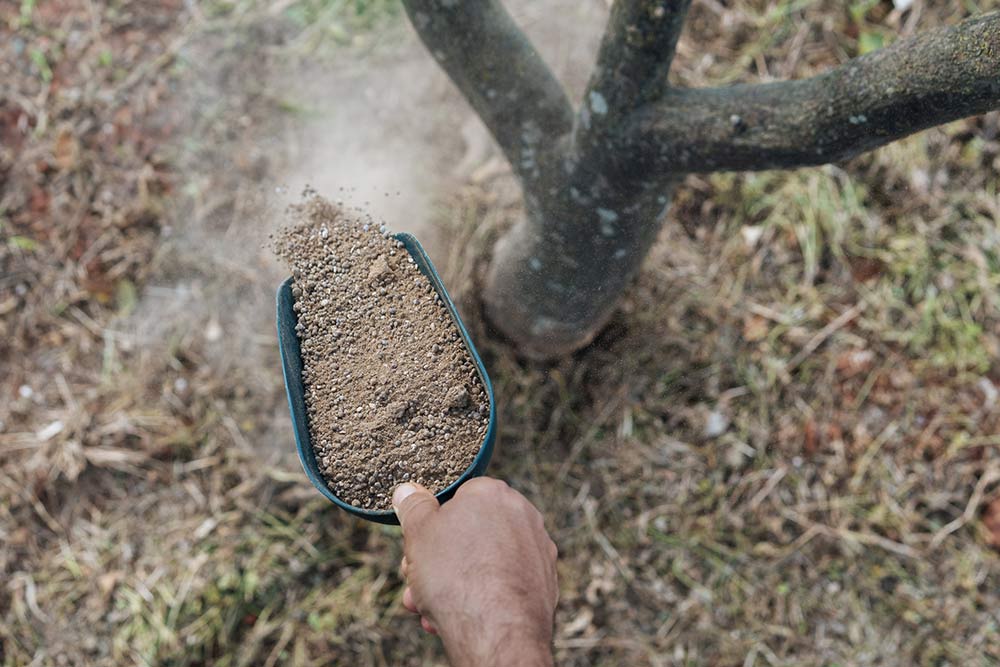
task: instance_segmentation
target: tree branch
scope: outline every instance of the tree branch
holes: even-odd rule
[[[778,83],[707,89],[669,89],[660,99],[638,110],[628,125],[623,142],[624,157],[637,168],[685,172],[787,168],[840,161],[927,128],[1000,108],[1000,11],[969,19],[955,26],[924,33],[853,60],[826,73],[808,79]]]
[[[621,121],[643,103],[659,97],[667,87],[669,71],[691,0],[615,0],[600,48],[595,68],[588,85],[580,111],[579,141],[585,144],[595,140],[599,141],[604,132],[619,127]]]
[[[460,90],[486,125],[522,180],[538,178],[540,173],[539,160],[543,152],[571,130],[573,111],[564,91],[527,38],[497,0],[402,0],[409,18],[424,44]]]

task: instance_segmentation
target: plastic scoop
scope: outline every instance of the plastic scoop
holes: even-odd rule
[[[277,331],[286,393],[289,403],[297,450],[302,465],[309,479],[322,495],[342,509],[364,519],[385,524],[399,524],[395,512],[388,510],[369,510],[354,506],[337,497],[328,486],[319,469],[310,439],[302,373],[303,365],[298,337],[295,331],[298,317],[293,309],[292,280],[291,276],[282,283],[277,292]],[[483,475],[491,458],[496,434],[496,413],[493,389],[486,370],[456,309],[430,259],[415,237],[405,232],[393,235],[403,246],[440,297],[456,326],[485,388],[489,403],[489,424],[478,452],[470,465],[457,480],[435,495],[440,502],[448,501],[462,483],[473,477]]]

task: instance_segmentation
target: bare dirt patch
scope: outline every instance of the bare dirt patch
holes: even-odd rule
[[[349,214],[316,195],[291,210],[296,223],[278,234],[274,249],[292,268],[297,330],[301,344],[310,436],[322,472],[334,493],[357,508],[389,510],[392,490],[400,483],[413,480],[438,493],[456,480],[471,463],[479,449],[488,426],[488,400],[475,366],[445,305],[399,241],[373,221]]]

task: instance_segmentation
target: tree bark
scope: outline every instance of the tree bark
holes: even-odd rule
[[[488,318],[529,358],[546,359],[565,355],[589,343],[611,316],[623,290],[635,276],[661,225],[677,178],[672,176],[643,179],[596,162],[580,164],[564,157],[565,174],[556,170],[549,196],[537,197],[527,192],[525,217],[496,244],[483,295]]]
[[[525,190],[526,216],[495,248],[483,296],[488,317],[528,357],[543,359],[565,355],[589,343],[610,318],[623,290],[637,273],[661,225],[678,177],[672,170],[644,173],[620,159],[624,145],[620,131],[622,124],[642,102],[654,99],[666,89],[669,69],[690,0],[616,0],[592,76],[578,112],[573,134],[554,146],[543,162],[542,179]]]
[[[497,0],[402,0],[408,17],[424,44],[473,107],[503,151],[515,171],[526,185],[540,178],[540,159],[561,137],[570,132],[573,120],[573,110],[563,89],[534,48]]]
[[[756,170],[817,165],[844,160],[929,127],[1000,108],[1000,11],[966,20],[952,27],[929,31],[850,61],[830,71],[808,79],[767,84],[704,89],[670,89],[659,99],[636,110],[629,124],[627,145],[621,147],[622,157],[652,171],[707,172],[725,170]]]
[[[579,110],[576,142],[581,151],[601,150],[601,143],[616,132],[637,108],[658,98],[667,90],[669,71],[691,0],[619,0],[613,5],[594,69]]]

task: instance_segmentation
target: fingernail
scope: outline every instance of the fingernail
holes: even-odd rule
[[[406,498],[417,491],[417,487],[411,483],[404,483],[397,487],[393,493],[392,502],[394,509],[398,509],[398,508]]]

